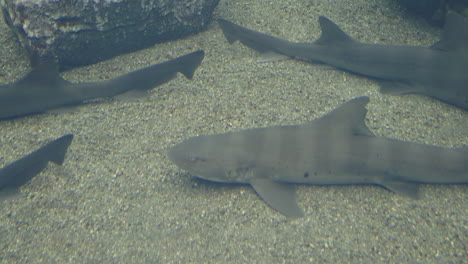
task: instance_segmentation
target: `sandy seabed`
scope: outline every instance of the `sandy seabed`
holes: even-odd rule
[[[0,263],[462,263],[467,261],[467,187],[463,185],[422,185],[422,199],[414,201],[376,186],[298,186],[298,201],[307,216],[297,219],[288,219],[266,205],[249,186],[212,183],[195,179],[171,163],[165,155],[168,148],[192,136],[219,133],[255,127],[304,123],[328,112],[349,99],[364,95],[371,97],[366,123],[375,134],[401,140],[448,147],[468,146],[468,112],[426,97],[414,95],[396,97],[380,94],[376,81],[337,70],[329,70],[295,60],[259,63],[255,52],[238,43],[229,45],[214,20],[206,31],[190,37],[63,73],[64,78],[75,82],[94,81],[109,78],[200,49],[206,50],[206,58],[191,81],[180,75],[174,80],[153,90],[149,98],[140,102],[105,101],[81,106],[78,112],[36,115],[0,122],[0,164],[7,164],[36,149],[47,141],[69,133],[76,134],[63,167],[51,165],[22,189],[26,196],[0,204]],[[413,17],[392,1],[384,0],[293,0],[281,1],[245,0],[232,1],[222,0],[215,12],[214,18],[224,18],[250,28],[294,41],[310,42],[321,36],[317,18],[322,14],[335,22],[356,40],[373,43],[428,46],[438,40],[441,30],[430,26],[421,19]],[[5,24],[1,24],[0,83],[6,83],[21,77],[28,71],[28,63]]]

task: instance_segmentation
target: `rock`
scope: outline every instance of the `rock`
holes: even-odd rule
[[[203,30],[211,19],[211,13],[220,0],[83,0],[0,0],[6,22],[13,28],[22,44],[34,55],[49,57],[56,57],[62,69],[94,63],[121,54],[144,48],[158,43],[183,37]]]
[[[425,18],[429,23],[440,26],[444,26],[445,16],[448,10],[455,11],[467,17],[468,11],[468,1],[464,0],[397,0],[402,6],[406,7],[409,11]]]

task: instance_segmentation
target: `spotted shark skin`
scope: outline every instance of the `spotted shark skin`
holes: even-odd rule
[[[169,159],[179,167],[198,177],[212,181],[230,183],[250,184],[264,201],[279,212],[290,217],[300,217],[304,215],[296,200],[294,184],[319,184],[323,185],[372,184],[380,185],[396,193],[413,198],[418,198],[419,183],[446,184],[468,184],[468,148],[454,149],[408,142],[376,136],[369,130],[364,121],[367,111],[365,107],[369,101],[369,97],[360,97],[345,103],[319,119],[300,125],[257,128],[222,134],[193,137],[172,147],[168,153]]]

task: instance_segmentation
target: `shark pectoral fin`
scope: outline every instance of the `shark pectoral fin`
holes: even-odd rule
[[[310,62],[312,63],[307,63],[311,65],[307,65],[307,69],[314,70],[337,70],[337,68],[333,66],[325,64],[318,62]]]
[[[400,195],[408,197],[414,199],[419,199],[419,184],[410,182],[403,181],[396,179],[391,179],[387,180],[384,180],[379,184],[390,190]]]
[[[131,90],[118,95],[114,96],[114,99],[121,101],[137,102],[140,101],[145,98],[148,97],[149,94],[147,90],[134,89],[136,90]]]
[[[381,93],[386,94],[395,95],[399,95],[413,93],[420,93],[423,91],[423,87],[419,87],[415,85],[404,83],[392,81],[387,81],[379,80],[378,82],[379,84]]]
[[[269,179],[255,179],[249,182],[260,197],[270,206],[274,209],[285,215],[289,217],[303,217],[304,215],[302,209],[298,205],[296,201],[296,196],[295,185],[291,184],[275,182]]]
[[[16,188],[7,188],[0,190],[0,202],[13,199],[19,198],[24,196],[23,192],[22,194],[18,187],[14,187]]]
[[[269,62],[273,62],[285,60],[291,59],[291,57],[281,54],[271,51],[266,51],[268,52],[261,53],[261,57],[257,60],[257,62],[262,63]]]
[[[47,110],[46,113],[51,114],[59,114],[70,113],[74,113],[79,111],[79,107],[75,105],[73,106],[67,106],[59,107]]]

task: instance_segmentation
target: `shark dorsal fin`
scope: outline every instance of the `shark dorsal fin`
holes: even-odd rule
[[[52,69],[44,68],[33,68],[27,75],[15,83],[15,88],[28,90],[35,89],[45,89],[52,90],[60,88],[59,83],[70,83],[65,80],[59,75],[58,71]]]
[[[366,125],[364,121],[367,111],[365,107],[369,101],[369,97],[363,96],[351,100],[343,104],[330,112],[319,119],[312,122],[317,122],[319,126],[330,126],[331,129],[340,129],[347,133],[348,131],[354,135],[371,136],[375,136],[369,129]]]
[[[441,40],[432,45],[431,48],[440,50],[449,51],[463,51],[468,52],[468,23],[464,17],[454,12],[449,12],[446,17],[446,20]]]
[[[324,45],[328,45],[336,43],[353,43],[354,41],[352,38],[343,31],[333,22],[327,18],[323,16],[320,16],[319,19],[320,26],[322,31],[320,38],[316,41],[315,40],[315,44]]]
[[[59,86],[56,84],[63,83],[69,83],[60,76],[58,62],[54,58],[48,57],[41,57],[32,55],[31,58],[31,65],[32,69],[27,75],[18,81],[16,83],[15,87],[18,89],[28,89],[28,90],[36,88],[41,89],[57,89]]]

